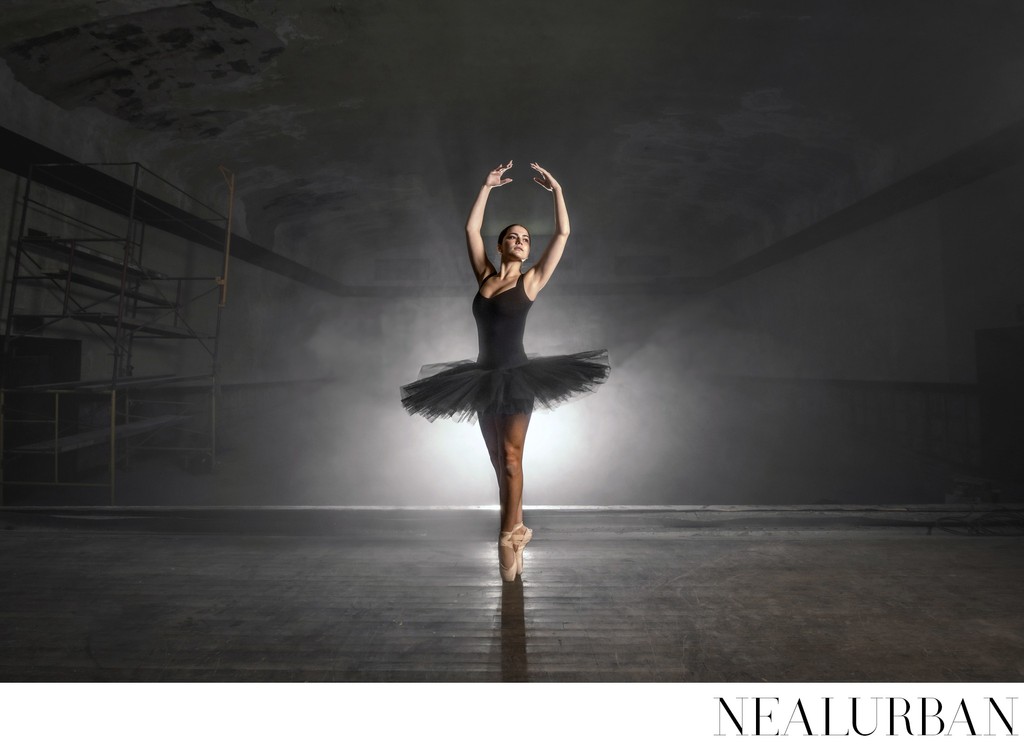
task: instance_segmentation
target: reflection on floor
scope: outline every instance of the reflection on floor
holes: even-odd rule
[[[478,511],[239,510],[1,510],[0,540],[0,679],[7,681],[769,681],[1020,681],[1024,676],[1024,537],[951,535],[934,525],[947,508],[743,508],[645,511],[535,511],[526,518],[535,531],[522,580],[503,585],[496,570],[496,514]]]

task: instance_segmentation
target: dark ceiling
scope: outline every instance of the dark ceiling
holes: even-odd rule
[[[1024,118],[1024,4],[1011,0],[854,2],[744,0],[539,2],[364,0],[229,0],[171,5],[150,0],[93,2],[6,0],[0,30],[0,54],[19,84],[81,118],[108,119],[127,151],[136,133],[148,167],[168,171],[196,190],[218,184],[217,163],[236,171],[249,235],[254,241],[333,276],[382,283],[382,269],[426,268],[409,277],[434,283],[463,268],[461,225],[482,175],[500,160],[515,159],[514,183],[493,196],[488,227],[524,220],[540,235],[550,226],[549,198],[529,181],[528,161],[540,161],[564,183],[573,221],[574,273],[580,281],[714,273]],[[27,135],[26,122],[8,113],[9,125]]]

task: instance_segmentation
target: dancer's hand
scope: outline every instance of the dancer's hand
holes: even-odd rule
[[[488,187],[500,187],[514,180],[510,178],[503,178],[504,172],[512,168],[513,162],[510,160],[507,165],[499,165],[488,174],[484,184]]]
[[[531,163],[531,167],[541,175],[533,178],[535,182],[549,191],[560,189],[560,185],[549,172],[536,163]]]

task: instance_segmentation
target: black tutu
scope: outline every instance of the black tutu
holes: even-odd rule
[[[419,414],[432,421],[440,417],[449,418],[459,421],[474,420],[478,413],[503,415],[530,412],[536,408],[551,409],[573,398],[593,392],[596,387],[607,380],[610,370],[607,349],[563,355],[530,357],[526,363],[508,368],[484,369],[475,361],[466,360],[423,366],[419,379],[401,387],[402,404],[410,414]]]

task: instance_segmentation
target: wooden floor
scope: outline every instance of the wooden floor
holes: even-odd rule
[[[535,529],[522,580],[503,585],[497,573],[494,512],[311,510],[1,510],[0,524],[0,681],[744,681],[1022,681],[1024,674],[1024,538],[950,535],[935,528],[928,513],[848,511],[788,513],[774,508],[770,512],[536,511],[526,519]]]

